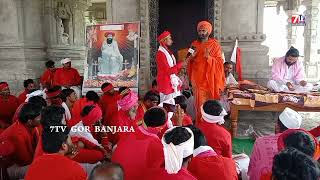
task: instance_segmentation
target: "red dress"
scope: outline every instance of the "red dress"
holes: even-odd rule
[[[166,56],[163,52],[159,50],[156,55],[157,71],[157,87],[159,92],[165,94],[169,94],[174,92],[174,89],[172,88],[170,76],[172,74],[176,74],[178,77],[178,73],[181,68],[183,63],[181,62],[177,62],[177,64],[172,67],[169,66]],[[171,54],[172,54],[170,51],[168,52]]]
[[[163,147],[161,142],[157,135],[149,133],[139,127],[135,133],[131,134],[124,140],[120,140],[112,156],[112,162],[116,162],[122,165],[124,169],[125,177],[124,179],[129,180],[133,180],[142,179],[146,173],[152,168],[159,168],[164,165]]]
[[[198,128],[202,131],[206,138],[208,143],[208,146],[211,146],[216,153],[225,157],[231,158],[232,156],[232,147],[231,136],[229,132],[223,127],[220,125],[213,123],[209,123],[203,120],[198,124]]]
[[[39,136],[39,134],[34,132],[35,128],[30,132],[30,131],[25,125],[18,121],[8,127],[5,131],[4,130],[0,136],[0,142],[5,141],[6,141],[12,144],[14,148],[13,153],[9,156],[10,161],[9,165],[11,165],[16,164],[20,166],[24,166],[30,164],[31,164]]]
[[[56,86],[76,86],[81,84],[81,78],[78,71],[76,69],[72,68],[67,69],[65,68],[58,68],[55,73],[54,78],[53,85]]]
[[[12,123],[12,119],[15,113],[15,112],[19,105],[18,99],[15,96],[11,95],[7,98],[9,99],[4,99],[4,97],[2,96],[0,96],[0,126],[7,127],[11,125]]]
[[[42,180],[40,179],[53,180],[63,179],[68,180],[85,180],[87,179],[87,175],[83,168],[76,162],[62,155],[58,154],[45,154],[35,159],[35,160],[29,167],[25,177],[25,180]]]

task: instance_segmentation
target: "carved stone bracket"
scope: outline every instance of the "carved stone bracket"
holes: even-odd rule
[[[214,16],[213,14],[214,22],[213,20],[214,24],[214,30],[213,34],[216,39],[220,39],[221,37],[221,17],[222,19],[221,15],[222,5],[222,0],[215,0],[213,4],[214,4]]]

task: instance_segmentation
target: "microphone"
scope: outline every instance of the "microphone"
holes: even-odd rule
[[[186,58],[188,58],[195,52],[196,48],[195,46],[191,46],[188,50],[188,52],[186,56]]]

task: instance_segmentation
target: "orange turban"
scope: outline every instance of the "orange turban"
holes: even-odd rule
[[[203,29],[206,30],[210,35],[212,31],[212,27],[211,23],[210,23],[207,21],[202,21],[198,23],[197,30],[200,31],[198,30]]]
[[[159,35],[157,39],[159,42],[170,35],[172,34],[168,31],[164,31],[163,33]]]

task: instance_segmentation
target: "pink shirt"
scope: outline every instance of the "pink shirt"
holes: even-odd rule
[[[285,62],[285,57],[281,57],[274,60],[272,68],[272,80],[278,81],[286,83],[286,82],[285,78],[288,72],[288,66]],[[305,75],[304,68],[302,61],[298,60],[295,64],[292,65],[292,81],[296,82],[294,83],[299,83],[300,81],[304,79]]]
[[[260,180],[261,175],[266,173],[271,172],[272,168],[274,154],[275,156],[278,152],[277,140],[281,134],[282,133],[277,133],[279,134],[266,136],[256,139],[252,153],[250,158],[250,162],[249,166],[248,173],[250,180]]]

